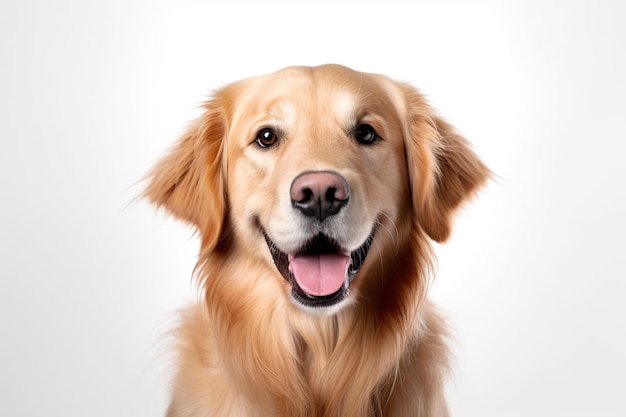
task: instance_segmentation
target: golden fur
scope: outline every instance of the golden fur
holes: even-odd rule
[[[443,390],[448,363],[444,323],[426,297],[432,257],[430,239],[441,242],[449,237],[453,212],[485,182],[490,173],[470,149],[467,142],[434,112],[420,93],[408,85],[380,75],[361,73],[334,64],[317,67],[291,67],[269,75],[247,79],[230,85],[215,93],[202,115],[163,160],[151,171],[145,197],[196,228],[202,240],[196,272],[203,290],[203,299],[186,310],[176,333],[179,359],[168,417],[195,416],[357,417],[374,416],[448,416]],[[372,224],[377,224],[370,252],[349,289],[349,299],[335,308],[304,308],[290,297],[291,285],[276,269],[263,233],[285,242],[304,241],[298,228],[303,221],[289,201],[289,187],[296,176],[302,172],[332,171],[340,173],[350,185],[350,203],[334,219],[338,240],[353,248],[369,236]],[[375,144],[361,144],[354,139],[355,126],[366,123],[381,137]],[[262,128],[271,128],[278,139],[277,145],[262,149],[255,140]]]

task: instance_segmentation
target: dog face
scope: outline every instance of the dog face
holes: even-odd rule
[[[399,218],[399,211],[406,207],[405,198],[410,195],[400,120],[393,99],[380,84],[331,67],[315,72],[299,69],[290,69],[271,76],[247,81],[237,88],[227,152],[227,187],[236,241],[253,242],[265,241],[267,245],[259,245],[257,255],[267,258],[268,249],[277,270],[288,284],[289,292],[298,305],[311,308],[330,307],[347,302],[351,283],[361,269],[382,221],[389,227]]]
[[[223,88],[206,105],[206,112],[153,172],[146,194],[154,202],[197,227],[202,237],[203,252],[219,250],[258,260],[281,284],[287,297],[307,311],[335,312],[352,300],[372,270],[379,270],[406,244],[409,234],[426,234],[439,242],[449,237],[451,213],[484,181],[488,172],[461,137],[435,114],[419,93],[412,88],[379,75],[359,73],[336,64],[317,67],[291,67],[273,74],[247,79]]]

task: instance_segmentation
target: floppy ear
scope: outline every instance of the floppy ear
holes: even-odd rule
[[[219,99],[214,99],[205,104],[205,112],[161,161],[157,163],[148,176],[148,183],[143,196],[159,207],[163,207],[174,216],[195,226],[200,234],[203,248],[212,249],[217,243],[221,235],[224,221],[226,203],[222,161],[225,131],[224,112]]]
[[[452,226],[452,218],[455,211],[465,201],[489,178],[490,172],[471,149],[467,140],[457,133],[453,127],[438,116],[418,91],[407,85],[401,85],[405,93],[407,107],[408,129],[406,136],[407,160],[410,178],[413,205],[420,226],[434,241],[443,242],[449,237]]]

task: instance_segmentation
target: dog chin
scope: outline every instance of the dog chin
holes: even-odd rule
[[[332,316],[337,314],[346,307],[353,303],[353,297],[347,297],[342,300],[334,304],[325,306],[314,306],[302,303],[297,299],[292,296],[291,300],[294,306],[298,309],[309,315],[325,317]]]
[[[263,228],[263,234],[273,259],[274,266],[281,275],[291,286],[291,299],[299,307],[307,312],[315,314],[332,315],[350,303],[350,285],[357,275],[364,263],[374,237],[379,222],[376,222],[366,240],[355,251],[346,251],[332,238],[322,233],[312,237],[295,253],[284,253],[273,241],[267,231]]]

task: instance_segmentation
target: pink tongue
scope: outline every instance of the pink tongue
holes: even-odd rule
[[[322,254],[318,255],[296,256],[289,255],[289,270],[293,275],[301,289],[311,296],[323,296],[332,294],[338,291],[344,283],[350,257],[339,254]]]

